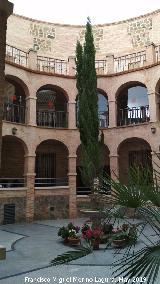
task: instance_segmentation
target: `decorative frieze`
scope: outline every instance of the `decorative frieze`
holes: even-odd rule
[[[96,50],[100,50],[99,44],[102,39],[103,41],[103,29],[93,28],[93,33],[95,46]],[[79,34],[79,39],[82,44],[84,42],[85,34],[85,29],[82,29]]]
[[[132,22],[128,25],[128,29],[127,31],[129,36],[130,34],[132,41],[133,48],[134,47],[142,47],[150,44],[151,43],[150,38],[150,34],[149,32],[152,28],[152,18],[146,18],[141,20]]]
[[[44,25],[40,24],[32,23],[30,25],[30,31],[29,29],[30,34],[33,38],[33,49],[36,51],[50,51],[51,53],[52,49],[52,43],[55,38],[55,28],[51,26]]]

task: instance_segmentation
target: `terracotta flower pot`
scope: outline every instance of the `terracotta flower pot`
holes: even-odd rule
[[[69,244],[74,245],[78,245],[80,242],[80,238],[68,237],[68,240]]]
[[[127,242],[127,240],[125,239],[116,239],[118,240],[113,240],[114,247],[115,245],[117,248],[121,248],[126,246]]]
[[[91,244],[93,248],[93,250],[99,250],[99,248],[100,240],[92,240]]]

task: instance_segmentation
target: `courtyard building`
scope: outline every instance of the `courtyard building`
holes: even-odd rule
[[[75,52],[77,39],[83,44],[85,30],[83,26],[57,24],[39,21],[13,14],[8,17],[7,26],[5,68],[5,77],[3,111],[2,140],[2,165],[0,175],[0,223],[3,224],[41,219],[74,218],[80,215],[80,207],[90,202],[90,189],[84,185],[81,176],[81,149],[77,118],[78,110],[78,105],[75,72]],[[129,168],[134,165],[145,167],[155,168],[158,161],[157,156],[160,152],[160,10],[135,18],[113,23],[93,26],[94,39],[96,50],[96,59],[98,107],[100,133],[104,133],[103,170],[113,178],[118,177],[127,185]]]

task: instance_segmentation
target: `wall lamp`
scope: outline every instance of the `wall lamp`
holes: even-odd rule
[[[155,127],[151,127],[151,131],[153,135],[154,134],[156,133],[156,128]]]
[[[13,127],[15,128],[12,128],[12,134],[15,135],[16,135],[17,131],[17,128]]]

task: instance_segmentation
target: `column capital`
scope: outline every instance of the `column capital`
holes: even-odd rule
[[[76,104],[76,101],[68,101],[68,104]]]
[[[112,157],[115,158],[119,158],[119,155],[117,154],[110,154],[109,157],[112,158]]]
[[[25,158],[30,158],[28,157],[35,158],[36,156],[36,154],[28,154],[23,157]]]
[[[28,98],[27,96],[25,100],[27,101],[30,100],[37,100],[37,97],[28,96]]]
[[[13,12],[13,5],[14,7],[13,3],[12,3],[7,0],[0,0],[0,14],[1,12],[7,17],[9,17]]]
[[[69,176],[77,176],[77,173],[70,173],[66,174]]]
[[[69,155],[68,158],[77,158],[77,155]]]

